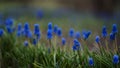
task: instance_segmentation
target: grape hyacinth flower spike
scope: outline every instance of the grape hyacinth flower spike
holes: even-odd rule
[[[48,25],[48,29],[52,31],[52,22],[49,22]]]
[[[62,29],[60,28],[58,28],[57,33],[58,37],[61,37],[62,35]]]
[[[65,45],[66,43],[66,39],[64,38],[62,38],[62,45]]]
[[[17,34],[16,32],[17,37],[18,37],[22,35],[22,25],[23,24],[19,23],[17,29]]]
[[[34,24],[34,35],[38,38],[36,39],[40,39],[41,34],[40,31],[39,24]]]
[[[51,40],[52,38],[52,31],[48,29],[47,34],[47,39]]]
[[[113,58],[113,62],[114,64],[118,64],[119,62],[119,56],[118,55],[114,55]]]
[[[99,45],[100,39],[99,35],[98,37],[97,35],[95,39],[96,43],[98,43]]]
[[[24,41],[24,46],[28,46],[29,45],[28,41]]]
[[[107,35],[107,31],[106,26],[103,26],[102,31],[102,37],[104,37],[104,39]]]
[[[2,29],[0,29],[0,37],[3,36],[4,32],[4,30]]]
[[[81,49],[80,48],[80,42],[76,39],[74,39],[73,44],[73,48],[72,46],[73,51]]]
[[[88,39],[89,35],[90,37],[91,32],[89,31],[83,33],[83,38],[84,40]]]
[[[76,32],[75,35],[75,37],[76,39],[80,39],[80,32]]]
[[[94,64],[93,58],[89,57],[91,58],[88,58],[88,62],[90,66],[93,66]]]
[[[115,33],[110,33],[110,40],[115,40]]]
[[[33,39],[33,43],[32,41],[33,45],[37,45],[37,41],[38,43],[37,39]]]
[[[17,27],[17,31],[21,31],[22,29],[22,24],[20,22]]]
[[[11,18],[7,18],[5,22],[6,24],[6,26],[8,26],[12,27],[14,22],[15,21]]]
[[[72,27],[69,31],[69,35],[72,39],[74,36],[74,29]]]
[[[113,24],[112,27],[112,33],[116,33],[114,34],[118,33],[117,25],[115,24]]]
[[[54,25],[54,33],[57,34],[57,32],[58,26],[56,25]]]
[[[13,32],[13,28],[9,26],[6,26],[6,29],[9,34],[12,34]]]
[[[32,32],[29,27],[29,23],[26,22],[24,25],[24,29],[23,34],[25,37],[31,38],[32,36]]]

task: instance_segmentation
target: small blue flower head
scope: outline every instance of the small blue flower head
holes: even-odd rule
[[[28,39],[29,38],[32,38],[32,31],[30,29],[27,34]]]
[[[72,46],[73,51],[81,49],[80,48],[80,42],[76,39],[74,39],[73,44],[73,48]]]
[[[28,46],[29,45],[28,41],[24,41],[24,46]]]
[[[90,36],[91,32],[89,31],[85,32],[83,34],[84,41],[85,40]]]
[[[96,43],[99,43],[100,41],[100,37],[98,36],[97,35],[95,39]]]
[[[93,58],[89,58],[88,61],[89,65],[91,66],[95,65],[94,64]]]
[[[2,29],[0,29],[0,37],[3,36],[4,32],[4,30]]]
[[[60,28],[58,28],[57,33],[58,37],[61,37],[62,35],[62,29]]]
[[[33,45],[37,45],[37,39],[33,39]]]
[[[102,37],[106,37],[107,35],[107,31],[106,26],[103,26],[102,31]]]
[[[29,38],[33,37],[32,36],[32,32],[29,28],[29,23],[25,23],[24,25],[24,29],[22,33],[23,33],[23,35]]]
[[[119,62],[119,56],[118,55],[114,55],[113,58],[113,62],[114,64],[118,64]]]
[[[72,27],[69,31],[69,36],[73,38],[74,36],[74,29]]]
[[[80,42],[76,39],[73,40],[75,41],[73,41],[75,46],[80,46]]]
[[[58,27],[57,25],[54,25],[54,32],[56,35]]]
[[[62,38],[62,45],[65,45],[66,43],[66,39],[64,38]]]
[[[75,34],[75,38],[79,39],[80,37],[80,32],[76,32]]]
[[[14,20],[10,18],[6,19],[5,24],[6,22],[6,26],[13,26]]]
[[[48,29],[47,34],[47,39],[52,39],[52,31]]]
[[[28,38],[32,38],[32,31],[31,30],[25,31],[24,29],[23,34],[24,36]]]
[[[24,25],[24,30],[27,31],[29,30],[29,23],[27,21]]]
[[[72,47],[73,51],[78,50],[80,50],[76,47],[78,46],[73,45]]]
[[[19,23],[17,29],[19,31],[23,30],[22,29],[22,25],[23,24]]]
[[[115,40],[115,33],[110,33],[110,40]]]
[[[44,14],[42,10],[38,10],[36,14],[37,18],[39,19],[43,18]]]
[[[21,31],[17,31],[16,35],[18,36],[16,37],[20,37],[21,35]]]
[[[48,29],[51,30],[52,30],[52,22],[49,22],[48,25]]]
[[[9,26],[6,26],[6,29],[9,34],[13,33],[13,28]]]
[[[36,35],[39,39],[41,35],[40,31],[39,24],[35,24],[34,27],[34,35]]]
[[[115,24],[113,24],[112,27],[112,33],[116,33],[114,34],[118,33],[117,25]]]

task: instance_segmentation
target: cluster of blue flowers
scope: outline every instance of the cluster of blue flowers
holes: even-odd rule
[[[80,50],[80,42],[76,39],[74,39],[73,46],[73,50],[75,51],[76,50]]]
[[[37,45],[37,44],[39,41],[41,37],[41,33],[39,24],[34,24],[34,30],[32,34],[32,32],[29,26],[30,26],[28,22],[26,22],[22,28],[22,23],[20,23],[17,25],[16,34],[17,37],[24,36],[27,38],[32,38],[32,43],[33,45]],[[68,32],[69,37],[74,39],[72,48],[74,52],[75,51],[80,50],[81,43],[80,45],[79,39],[84,38],[82,39],[87,40],[90,35],[91,35],[91,31],[84,31],[82,37],[81,36],[79,31],[75,32],[73,28],[70,28],[69,33]],[[55,24],[53,29],[52,26],[53,28],[52,23],[53,22],[49,22],[48,25],[48,27],[46,35],[48,40],[51,40],[53,38],[53,34],[59,37],[60,39],[61,37],[61,43],[62,45],[66,45],[66,39],[67,38],[63,37],[62,33],[62,29],[56,25]],[[9,18],[7,20],[6,18],[5,24],[6,30],[8,33],[9,34],[13,33],[15,30],[13,24],[14,26],[14,20]],[[109,36],[110,38],[110,40],[115,40],[115,38],[118,32],[117,25],[115,24],[113,24],[112,29],[112,31]],[[106,26],[103,26],[102,31],[102,37],[105,38],[108,36],[107,31],[107,30]],[[113,62],[114,64],[118,64],[119,62],[119,57],[118,55],[114,55],[113,58]],[[88,60],[89,65],[92,66],[94,65],[93,57],[92,59],[91,56]],[[100,43],[100,36],[96,36],[95,38],[95,42],[98,43]],[[4,34],[5,33],[3,29],[1,27],[0,30],[0,36],[1,38]],[[24,46],[28,46],[29,44],[28,40],[25,40],[24,42]]]
[[[89,35],[90,37],[91,31],[84,31],[83,34],[83,38],[84,40],[88,39]]]

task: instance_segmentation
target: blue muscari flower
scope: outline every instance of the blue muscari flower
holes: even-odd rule
[[[29,45],[28,41],[24,41],[24,46],[28,46]]]
[[[17,31],[16,35],[18,36],[16,37],[20,37],[21,35],[21,31]]]
[[[115,33],[110,33],[110,40],[115,40]]]
[[[56,35],[58,27],[57,25],[54,25],[54,32]]]
[[[10,26],[6,26],[6,28],[7,32],[11,34],[12,32],[13,34],[13,28]]]
[[[22,33],[23,33],[23,35],[29,38],[33,37],[32,36],[32,32],[29,28],[29,23],[25,23],[24,25],[24,29]]]
[[[35,24],[34,27],[34,35],[36,35],[38,39],[39,39],[41,35],[40,32],[39,24]]]
[[[28,31],[29,29],[29,23],[27,21],[24,25],[24,30]]]
[[[89,30],[88,32],[84,32],[83,35],[84,40],[85,40],[90,36],[91,32]]]
[[[25,30],[23,34],[25,37],[32,38],[32,31],[30,30],[26,31]]]
[[[44,13],[43,12],[42,10],[38,10],[36,14],[37,18],[39,19],[43,18]]]
[[[62,38],[62,45],[65,45],[66,43],[66,39],[64,38]]]
[[[0,37],[3,36],[4,32],[4,30],[2,29],[0,29]]]
[[[22,25],[23,24],[19,23],[17,29],[17,31],[21,31],[22,29]]]
[[[29,32],[28,31],[27,36],[28,38],[32,38],[32,31],[30,29]]]
[[[74,37],[74,29],[72,27],[69,31],[69,35],[70,37]]]
[[[95,39],[96,43],[99,43],[100,41],[100,37],[98,36],[97,35]]]
[[[77,46],[73,45],[72,47],[73,51],[78,50]]]
[[[33,39],[33,45],[36,45],[37,43],[37,39]]]
[[[76,39],[73,40],[75,41],[73,41],[75,46],[80,46],[80,42]]]
[[[48,29],[51,30],[52,30],[52,22],[49,22],[48,25]]]
[[[102,31],[102,37],[106,37],[107,35],[107,31],[106,26],[103,26]]]
[[[81,49],[80,48],[80,42],[76,39],[74,39],[73,44],[73,48],[72,46],[73,51]]]
[[[75,38],[79,39],[80,37],[80,32],[76,32],[75,34]]]
[[[58,37],[61,37],[62,35],[62,29],[60,28],[58,28],[57,33]]]
[[[115,24],[113,24],[112,27],[112,33],[116,33],[114,34],[118,33],[117,25]]]
[[[16,34],[18,37],[21,36],[22,32],[22,25],[23,24],[19,23],[17,29],[17,33]]]
[[[14,19],[9,18],[7,20],[6,18],[5,24],[6,22],[6,26],[13,26],[14,21],[12,20]]]
[[[118,64],[119,62],[119,56],[118,55],[114,55],[113,58],[113,62],[114,64]]]
[[[88,61],[89,65],[91,66],[95,65],[94,64],[93,58],[89,58]]]
[[[47,39],[52,39],[52,31],[48,29],[47,34]]]

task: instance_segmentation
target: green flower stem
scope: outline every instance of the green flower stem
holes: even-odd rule
[[[105,37],[105,41],[107,52],[109,52],[108,42],[106,38]]]
[[[118,51],[117,43],[117,39],[115,35],[115,43],[114,41],[115,45],[115,53],[119,52]]]

